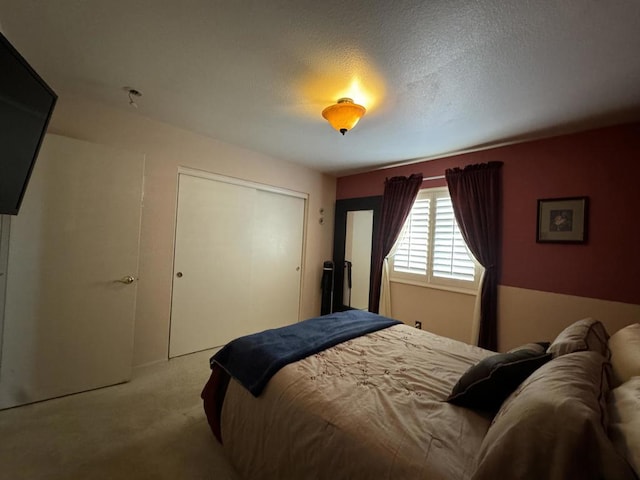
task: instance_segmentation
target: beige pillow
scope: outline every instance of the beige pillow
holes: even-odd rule
[[[531,374],[503,404],[493,421],[481,445],[477,468],[472,478],[476,480],[513,479],[598,479],[603,478],[634,479],[635,475],[626,461],[617,451],[607,435],[606,426],[606,396],[608,392],[608,363],[603,356],[596,352],[584,351],[564,355],[550,361]]]
[[[625,456],[638,475],[640,476],[640,376],[636,376],[615,389],[611,393],[609,405],[610,419],[609,435],[619,452]]]
[[[556,338],[548,349],[548,353],[552,353],[554,357],[585,350],[595,351],[608,358],[610,355],[608,345],[609,336],[605,328],[601,322],[592,318],[586,318],[573,323],[565,328]]]
[[[610,337],[608,344],[611,354],[611,362],[617,385],[624,383],[634,376],[640,376],[640,324],[636,323],[623,328]]]

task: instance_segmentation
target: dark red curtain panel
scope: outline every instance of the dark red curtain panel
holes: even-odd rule
[[[498,302],[497,289],[500,277],[502,215],[502,162],[490,162],[486,164],[478,164],[446,170],[445,175],[449,190],[456,219],[463,237],[474,256],[486,270],[481,289],[481,304],[478,346],[495,351],[497,350],[497,306]]]
[[[384,259],[388,254],[396,241],[410,212],[422,183],[422,174],[413,174],[409,177],[399,176],[386,179],[382,203],[380,219],[380,226],[373,241],[372,250],[372,268],[371,291],[369,308],[370,312],[378,313],[383,263]]]

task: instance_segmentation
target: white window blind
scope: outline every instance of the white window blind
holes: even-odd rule
[[[406,221],[403,231],[396,245],[395,254],[391,260],[391,279],[397,281],[407,281],[418,284],[460,288],[468,290],[477,288],[478,276],[477,265],[469,252],[456,222],[450,197],[447,188],[421,190]]]
[[[398,271],[422,275],[426,275],[428,264],[429,222],[429,218],[430,198],[416,200],[407,220],[394,257],[394,268]]]
[[[433,276],[474,282],[475,265],[468,252],[466,245],[456,222],[450,197],[446,196],[438,196],[436,202],[436,209],[433,256],[433,266],[432,270]]]

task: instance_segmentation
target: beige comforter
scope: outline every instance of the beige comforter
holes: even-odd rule
[[[222,409],[222,436],[226,453],[241,475],[247,479],[443,479],[452,480],[469,478],[474,471],[476,455],[491,420],[475,412],[443,402],[454,385],[467,368],[492,352],[402,325],[397,325],[346,342],[283,368],[271,380],[259,398],[255,398],[234,380],[230,382]]]

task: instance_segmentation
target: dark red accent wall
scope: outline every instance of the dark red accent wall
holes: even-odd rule
[[[640,305],[640,164],[640,122],[524,143],[339,178],[337,185],[337,199],[382,195],[385,177],[421,172],[426,177],[442,175],[447,168],[490,161],[502,161],[504,190],[503,227],[503,259],[502,285],[631,303]],[[590,200],[589,225],[589,239],[587,245],[539,244],[535,242],[538,198],[588,196]],[[425,188],[446,185],[444,180],[424,182]]]

